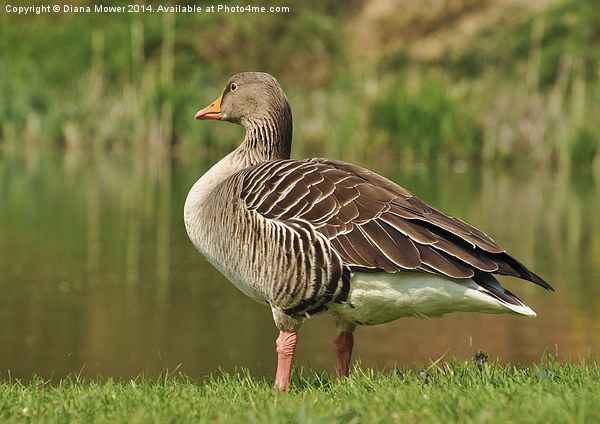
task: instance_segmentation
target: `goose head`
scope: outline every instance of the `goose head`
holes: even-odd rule
[[[246,134],[245,145],[264,152],[274,154],[267,159],[287,159],[291,148],[292,128],[292,119],[291,108],[287,98],[277,80],[269,74],[260,72],[243,72],[235,75],[229,79],[221,95],[212,103],[196,113],[195,118],[201,120],[223,120],[241,125],[246,128]]]
[[[269,74],[258,72],[243,72],[235,75],[229,79],[221,95],[211,104],[196,113],[195,118],[201,120],[211,119],[228,121],[245,126],[247,122],[273,117],[285,117],[289,114],[291,120],[291,109],[287,98],[277,80]]]

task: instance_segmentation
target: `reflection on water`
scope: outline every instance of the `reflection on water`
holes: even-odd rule
[[[182,208],[187,191],[208,165],[162,157],[145,158],[69,155],[37,152],[15,157],[0,156],[0,378],[28,378],[33,374],[58,378],[70,373],[126,378],[183,364],[180,369],[191,376],[201,376],[221,368],[230,371],[239,366],[274,375],[276,330],[269,310],[245,297],[198,255],[187,238],[182,221]],[[434,205],[483,229],[503,246],[551,283],[558,292],[553,294],[531,284],[503,278],[503,282],[538,313],[538,319],[459,313],[427,321],[404,319],[385,325],[357,330],[356,355],[364,366],[387,367],[404,366],[449,352],[464,357],[474,348],[484,349],[508,362],[538,361],[545,347],[575,361],[600,349],[600,325],[597,317],[600,303],[600,188],[590,175],[562,177],[532,170],[524,173],[486,171],[407,174],[378,169]],[[331,319],[325,315],[307,322],[301,329],[296,363],[332,372],[334,360],[331,343],[336,331]]]

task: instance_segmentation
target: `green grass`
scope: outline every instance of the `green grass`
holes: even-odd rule
[[[464,361],[453,359],[443,362],[439,360],[427,366],[416,365],[412,369],[383,372],[354,368],[349,378],[338,386],[329,375],[306,371],[294,373],[292,387],[287,394],[273,391],[273,381],[267,378],[252,378],[244,371],[233,374],[224,373],[197,381],[186,376],[164,372],[157,378],[139,377],[131,381],[95,380],[81,379],[75,376],[56,382],[45,382],[34,378],[31,382],[10,381],[0,384],[0,422],[97,422],[160,423],[179,422],[342,423],[362,423],[397,422],[414,423],[443,422],[486,423],[523,422],[527,423],[596,422],[600,419],[600,368],[594,360],[583,361],[579,364],[558,362],[552,355],[545,355],[539,364],[519,367],[501,365],[496,361],[488,362],[486,354]]]

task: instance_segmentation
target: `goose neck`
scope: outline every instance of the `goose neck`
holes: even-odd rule
[[[243,143],[239,146],[239,150],[245,155],[251,158],[250,160],[251,164],[280,159],[289,159],[290,155],[292,134],[292,128],[291,119],[281,119],[277,120],[272,117],[269,117],[245,122],[243,124],[246,129],[246,136]]]

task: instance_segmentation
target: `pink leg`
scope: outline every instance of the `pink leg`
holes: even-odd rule
[[[276,389],[282,391],[286,391],[289,387],[292,364],[297,340],[297,332],[290,332],[280,331],[280,334],[276,342],[278,357],[278,363],[275,384]]]
[[[349,372],[349,365],[353,347],[353,332],[340,331],[339,335],[333,342],[334,349],[336,356],[336,382],[339,382],[340,377],[347,377]]]

